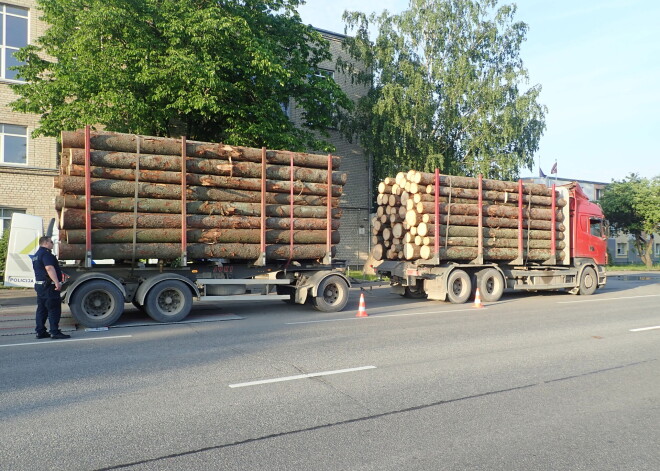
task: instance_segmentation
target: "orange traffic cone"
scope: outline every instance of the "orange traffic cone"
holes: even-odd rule
[[[366,311],[366,307],[365,302],[364,295],[362,292],[360,296],[359,306],[358,313],[357,311],[356,317],[368,317],[368,315]]]
[[[476,290],[474,306],[476,308],[482,308],[484,307],[481,301],[479,288],[476,289]]]

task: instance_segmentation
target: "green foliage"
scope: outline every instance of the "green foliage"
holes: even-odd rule
[[[378,180],[409,169],[431,171],[437,167],[444,173],[464,175],[482,174],[488,178],[516,179],[522,167],[531,168],[545,124],[546,107],[538,103],[540,85],[523,91],[520,84],[529,78],[519,56],[520,46],[525,39],[527,25],[521,22],[514,22],[515,5],[497,7],[497,0],[410,0],[410,9],[398,15],[383,14],[367,16],[359,12],[345,12],[344,17],[349,30],[355,30],[355,37],[346,40],[346,48],[354,62],[365,66],[357,67],[347,60],[340,60],[339,65],[352,73],[356,81],[372,86],[367,96],[359,100],[351,119],[344,123],[347,134],[359,138],[361,143],[374,158],[375,175]],[[375,41],[370,40],[371,25],[378,29]]]
[[[608,185],[603,195],[599,202],[611,226],[616,232],[631,234],[634,238],[635,248],[647,267],[652,266],[653,232],[660,232],[660,176],[650,179],[640,177],[636,174],[631,174],[621,181],[614,181]]]
[[[10,232],[7,228],[3,233],[2,237],[0,237],[0,274],[3,274],[5,269],[9,240],[9,236]]]
[[[191,139],[219,141],[237,145],[265,146],[273,148],[333,150],[323,139],[337,112],[352,104],[333,80],[315,74],[320,62],[330,59],[329,46],[319,33],[302,23],[296,9],[302,0],[38,0],[43,20],[51,26],[36,43],[21,50],[16,56],[27,63],[16,70],[27,83],[13,86],[19,97],[12,105],[15,110],[43,115],[35,135],[57,136],[60,131],[100,124],[110,130],[159,136],[186,135]],[[301,111],[305,129],[295,127],[281,107],[291,99]]]

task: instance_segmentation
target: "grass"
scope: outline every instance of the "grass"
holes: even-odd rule
[[[654,265],[653,267],[649,268],[642,264],[634,265],[617,265],[607,266],[606,269],[608,271],[660,271],[660,265]]]

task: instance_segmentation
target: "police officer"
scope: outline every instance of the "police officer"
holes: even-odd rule
[[[36,327],[36,339],[48,338],[57,339],[66,339],[71,337],[59,331],[59,323],[61,315],[61,305],[60,292],[62,285],[62,273],[57,258],[52,254],[53,242],[49,236],[44,236],[39,239],[39,249],[32,257],[33,267],[35,275],[35,290],[37,294]],[[50,326],[50,335],[47,331],[45,325],[47,318]]]

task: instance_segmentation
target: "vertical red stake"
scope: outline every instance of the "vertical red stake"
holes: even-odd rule
[[[187,194],[186,190],[187,186],[187,147],[186,136],[182,136],[181,143],[181,255],[180,266],[187,266]]]
[[[518,263],[522,264],[524,260],[523,237],[523,186],[522,179],[519,179],[518,186],[518,197],[519,201],[518,206]]]
[[[556,184],[552,184],[552,198],[551,209],[552,213],[551,218],[551,257],[554,259],[556,256],[556,192],[555,194],[556,188]],[[555,261],[556,264],[556,258]]]
[[[327,222],[326,235],[326,255],[324,263],[328,264],[332,264],[332,248],[331,244],[332,218],[331,216],[332,212],[332,155],[328,153],[327,172],[327,211],[326,218]]]
[[[262,160],[261,183],[261,245],[260,243],[261,253],[257,265],[262,266],[266,265],[266,172],[267,148],[262,146]]]
[[[434,241],[435,247],[434,246],[436,260],[439,261],[439,249],[440,227],[439,201],[440,181],[440,177],[439,170],[437,167],[435,170],[435,195],[434,199],[435,215],[435,228]]]
[[[86,244],[85,267],[90,268],[92,265],[92,251],[91,228],[91,132],[90,127],[88,124],[85,128],[85,208],[85,232]]]
[[[289,260],[293,259],[294,245],[294,154],[290,152],[290,245]]]
[[[478,174],[478,203],[479,207],[478,218],[478,250],[477,263],[483,264],[483,179],[482,174]]]

